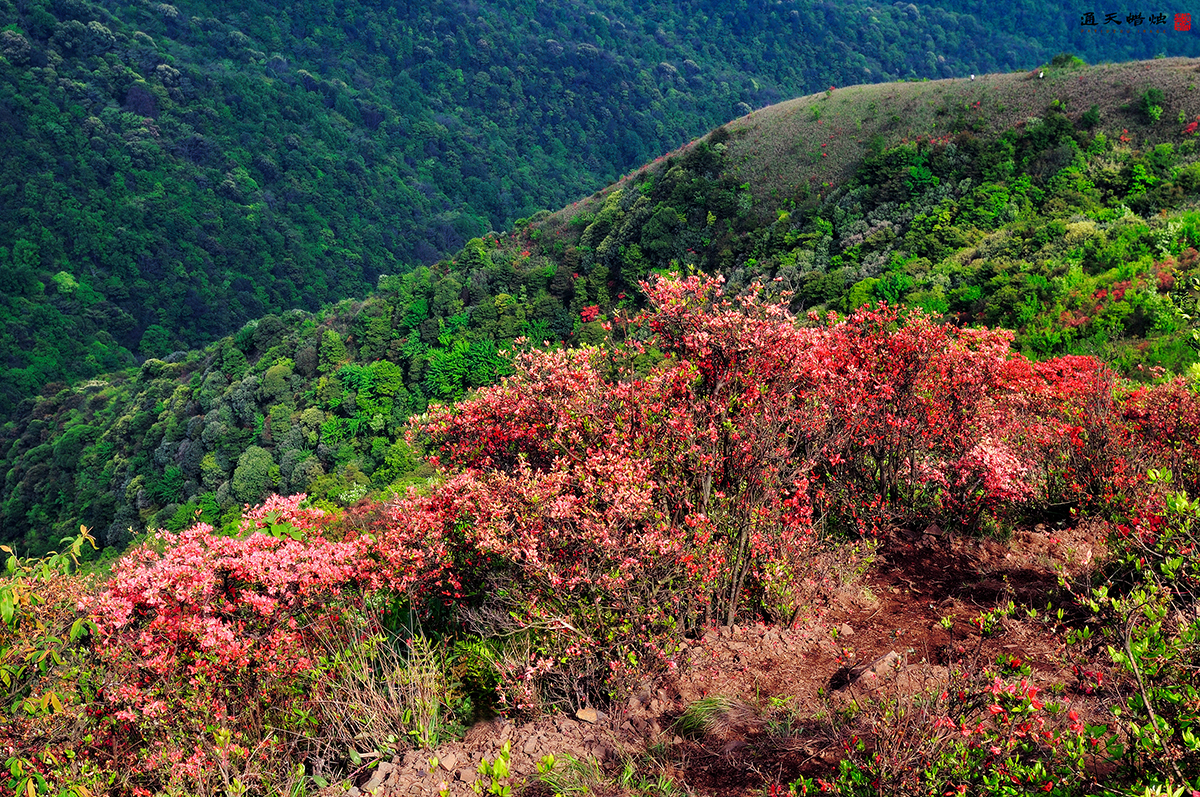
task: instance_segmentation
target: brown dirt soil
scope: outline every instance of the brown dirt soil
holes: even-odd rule
[[[1087,720],[1101,718],[1120,696],[1110,677],[1106,689],[1091,695],[1076,691],[1072,664],[1088,664],[1085,653],[1067,646],[1064,625],[1044,609],[1051,599],[1056,607],[1073,605],[1059,590],[1059,576],[1081,577],[1103,556],[1104,524],[1088,522],[1019,530],[1009,541],[958,537],[933,526],[922,532],[895,531],[882,541],[870,570],[857,579],[829,578],[802,621],[788,628],[760,624],[713,627],[687,644],[679,670],[639,689],[623,703],[582,720],[566,716],[548,716],[518,725],[502,719],[474,726],[462,741],[437,748],[438,767],[430,773],[430,752],[409,752],[360,775],[351,794],[434,795],[443,787],[455,797],[470,795],[480,759],[494,760],[505,741],[512,742],[510,782],[518,795],[551,794],[537,783],[537,763],[546,755],[596,761],[606,776],[590,793],[614,795],[652,793],[619,786],[616,775],[630,765],[643,781],[668,776],[684,794],[735,796],[761,795],[771,783],[786,784],[802,775],[817,776],[831,772],[844,754],[843,741],[864,730],[870,711],[859,711],[855,720],[842,710],[852,702],[861,707],[950,688],[950,671],[976,668],[1016,657],[1032,668],[1030,681]],[[729,699],[702,735],[683,738],[676,724],[688,706],[709,695]],[[977,618],[1011,602],[1015,608],[984,636]]]

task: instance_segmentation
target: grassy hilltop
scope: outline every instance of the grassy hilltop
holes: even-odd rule
[[[1118,138],[1123,132],[1140,147],[1181,142],[1181,132],[1200,109],[1196,86],[1200,61],[1190,58],[1169,58],[1114,64],[1088,65],[1069,55],[1035,70],[942,79],[842,86],[771,105],[733,120],[720,128],[731,136],[725,161],[729,177],[750,184],[756,207],[765,213],[782,200],[810,191],[838,187],[855,176],[872,149],[966,132],[990,140],[1035,123],[1049,114],[1063,114],[1077,127]],[[1162,93],[1155,102],[1166,116],[1151,117],[1142,106],[1142,96],[1152,88]],[[568,216],[592,206],[580,202],[564,211]],[[597,196],[628,183],[628,176]],[[1093,106],[1097,115],[1094,124],[1087,121]],[[683,155],[693,143],[672,154]]]

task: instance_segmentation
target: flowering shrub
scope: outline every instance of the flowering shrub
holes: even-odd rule
[[[1181,377],[1152,387],[1141,386],[1127,394],[1122,402],[1121,411],[1132,437],[1131,443],[1146,451],[1146,458],[1161,468],[1168,468],[1175,476],[1179,487],[1192,494],[1200,494],[1200,397]]]
[[[1116,510],[1134,497],[1143,478],[1144,461],[1131,449],[1118,402],[1114,395],[1116,379],[1110,369],[1091,357],[1067,356],[1035,363],[1021,359],[1011,362],[1008,377],[1020,404],[1024,429],[1020,433],[1020,443],[1029,453],[1039,472],[1039,500],[1042,505],[1072,505],[1091,510]]]
[[[631,321],[652,333],[648,342],[671,356],[656,375],[651,413],[660,443],[657,469],[671,504],[696,513],[724,532],[718,540],[727,569],[715,591],[710,609],[728,623],[737,615],[748,583],[757,594],[768,582],[778,593],[796,579],[800,553],[812,536],[809,453],[822,429],[820,413],[808,389],[814,382],[813,361],[805,355],[811,332],[797,327],[784,305],[761,302],[756,287],[735,302],[721,295],[720,280],[691,277],[685,280],[660,279],[653,285],[645,284],[652,307]]]
[[[1111,738],[1105,726],[1083,724],[1074,708],[1044,702],[1037,688],[1024,679],[1014,683],[988,669],[971,675],[959,670],[940,694],[920,695],[903,699],[876,699],[864,706],[863,733],[847,741],[845,755],[834,778],[802,778],[791,784],[790,794],[805,794],[821,792],[845,795],[944,795],[967,794],[1008,795],[1040,794],[1069,795],[1093,793],[1096,784],[1088,766],[1096,757],[1107,757]]]
[[[439,464],[461,471],[434,492],[440,500],[457,505],[469,520],[468,543],[492,559],[490,603],[540,635],[539,659],[574,661],[600,682],[606,673],[586,669],[602,662],[613,675],[646,656],[672,667],[673,640],[685,627],[713,614],[733,618],[741,607],[761,602],[768,581],[783,595],[811,531],[808,485],[795,447],[811,410],[797,399],[795,352],[803,337],[781,308],[746,301],[738,310],[719,298],[716,282],[662,280],[650,293],[655,309],[636,320],[650,329],[653,343],[673,354],[644,379],[618,369],[616,382],[601,377],[612,362],[641,350],[637,343],[607,354],[596,349],[519,354],[514,376],[451,409],[433,410],[418,426],[439,452]],[[547,674],[537,664],[530,677]]]
[[[217,767],[243,769],[251,752],[241,740],[225,735],[231,728],[280,727],[299,698],[314,667],[308,639],[317,625],[336,621],[338,611],[348,608],[339,596],[361,574],[357,546],[255,533],[241,539],[216,536],[205,523],[178,534],[159,532],[155,542],[133,550],[118,564],[106,590],[86,605],[97,623],[101,656],[114,675],[102,694],[111,723],[107,727],[117,767],[126,768],[134,782],[153,789],[171,783],[201,785]],[[279,761],[288,747],[279,736],[268,733],[261,740],[267,757]],[[194,728],[216,728],[219,737],[190,739]]]
[[[703,600],[705,589],[722,569],[721,557],[713,555],[712,522],[695,512],[673,516],[655,471],[647,408],[640,403],[639,385],[603,383],[589,351],[521,355],[514,377],[451,410],[431,412],[421,429],[439,443],[443,462],[468,467],[434,490],[428,501],[455,509],[443,514],[443,534],[461,521],[467,548],[487,560],[486,583],[466,588],[480,599],[482,612],[493,618],[511,618],[536,638],[529,669],[507,668],[523,685],[508,683],[506,690],[525,695],[531,678],[549,676],[553,661],[570,662],[577,676],[601,683],[607,675],[598,665],[615,671],[648,652],[669,661],[664,637]],[[530,696],[513,700],[532,706]]]
[[[851,518],[860,531],[872,531],[895,518],[930,509],[973,528],[984,512],[997,510],[1002,504],[1019,502],[1031,493],[1030,462],[1009,440],[1014,420],[1005,379],[1012,334],[997,330],[967,330],[937,323],[924,312],[883,306],[858,310],[843,322],[829,321],[808,347],[820,364],[813,397],[825,409],[828,428],[817,462],[833,511]]]
[[[153,542],[133,550],[119,562],[105,591],[83,603],[97,624],[100,658],[112,675],[102,695],[110,722],[104,725],[117,766],[141,784],[202,784],[215,772],[248,774],[252,765],[283,767],[299,738],[292,731],[308,730],[306,701],[320,692],[320,678],[332,675],[317,665],[327,639],[347,639],[370,591],[421,592],[441,584],[446,565],[436,533],[424,538],[422,524],[379,523],[375,533],[350,534],[338,543],[322,536],[323,512],[299,507],[304,495],[273,499],[246,513],[242,537],[221,537],[204,523],[177,534],[160,531]],[[417,498],[405,516],[426,517]],[[215,728],[214,735],[195,737],[194,728]]]
[[[307,670],[310,664],[302,653],[296,619],[336,598],[359,581],[370,581],[371,575],[364,571],[364,550],[356,543],[331,543],[312,533],[311,517],[297,513],[286,516],[289,524],[311,532],[306,540],[258,532],[241,538],[219,537],[208,524],[199,524],[179,534],[161,531],[156,536],[157,543],[133,550],[117,566],[106,591],[89,604],[103,640],[121,636],[121,647],[137,656],[140,666],[161,677],[175,672],[182,663],[186,677],[220,678],[255,665],[287,675]],[[260,512],[245,525],[259,527],[267,513]],[[272,499],[276,506],[292,499]]]
[[[1132,769],[1161,773],[1181,784],[1200,770],[1200,684],[1196,677],[1196,662],[1200,660],[1200,558],[1196,557],[1200,547],[1200,500],[1191,500],[1185,492],[1169,492],[1170,472],[1151,471],[1151,479],[1161,490],[1146,500],[1129,522],[1121,525],[1101,585],[1089,588],[1081,584],[1076,590],[1077,601],[1091,609],[1114,662],[1134,679],[1133,685],[1117,722],[1129,740],[1124,763]],[[1077,676],[1083,689],[1102,687],[1102,675],[1084,669]]]
[[[452,408],[435,409],[416,424],[451,475],[428,500],[454,509],[443,515],[442,536],[463,525],[463,545],[490,559],[477,594],[500,615],[544,634],[540,660],[606,661],[614,671],[647,652],[660,656],[683,627],[714,614],[729,623],[748,608],[790,619],[799,569],[813,537],[814,512],[846,521],[863,533],[922,513],[961,518],[968,527],[1044,492],[1041,438],[1028,432],[1029,423],[1047,415],[1039,434],[1052,441],[1070,395],[1042,410],[1029,391],[1049,392],[1048,367],[1013,357],[1008,332],[955,329],[921,313],[882,306],[808,328],[798,327],[784,306],[762,302],[754,290],[735,301],[721,295],[720,280],[693,277],[646,284],[651,308],[620,324],[625,342],[612,350],[532,351],[517,356],[513,376]],[[647,375],[638,376],[623,365],[651,345],[668,356]],[[1061,379],[1051,386],[1070,392]]]

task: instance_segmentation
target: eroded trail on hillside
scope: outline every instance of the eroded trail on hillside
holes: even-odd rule
[[[676,792],[703,795],[761,795],[773,785],[785,786],[799,778],[829,776],[858,740],[882,749],[894,742],[887,735],[929,734],[931,717],[911,709],[924,696],[937,697],[987,668],[1021,679],[1085,719],[1101,720],[1116,693],[1084,693],[1075,672],[1082,652],[1069,646],[1055,614],[1044,611],[1048,601],[1060,606],[1059,577],[1082,574],[1103,551],[1104,525],[1087,523],[1077,526],[1022,528],[1008,541],[955,537],[934,526],[917,533],[894,531],[857,562],[829,561],[825,572],[815,572],[810,610],[791,628],[759,624],[710,627],[701,637],[687,641],[679,670],[646,683],[619,704],[573,717],[557,714],[518,724],[502,719],[476,724],[463,740],[431,752],[409,752],[361,777],[359,793],[377,788],[385,795],[437,794],[470,795],[473,783],[490,784],[478,771],[479,761],[495,762],[506,742],[510,747],[510,782],[523,794],[554,793],[538,780],[538,765],[553,754],[559,770],[569,769],[568,757],[586,764],[576,769],[606,773],[592,783],[598,794],[622,784],[626,794],[657,793],[655,784],[675,783]],[[920,761],[897,761],[897,768],[922,766]],[[896,706],[909,706],[911,714],[897,718]]]

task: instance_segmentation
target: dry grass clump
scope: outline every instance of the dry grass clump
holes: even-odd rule
[[[390,640],[381,634],[370,634],[340,646],[331,644],[327,661],[333,675],[316,705],[319,725],[325,731],[322,736],[334,757],[355,740],[389,740],[398,746],[402,737],[424,749],[431,749],[444,740],[454,690],[442,648],[420,635],[406,641]]]
[[[726,738],[762,728],[766,724],[755,708],[744,701],[728,696],[715,695],[702,698],[690,704],[684,711],[675,724],[675,729],[682,737],[697,739],[705,737]]]

